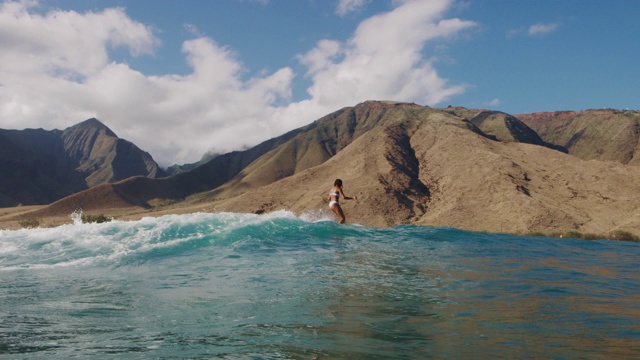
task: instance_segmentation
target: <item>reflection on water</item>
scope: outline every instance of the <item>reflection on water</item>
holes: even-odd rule
[[[603,251],[598,248],[578,250],[575,243],[562,245],[547,243],[550,248],[530,256],[525,248],[509,246],[498,251],[474,246],[464,248],[455,244],[438,248],[437,252],[431,253],[415,248],[409,253],[394,246],[344,253],[331,265],[347,274],[327,312],[334,319],[316,331],[327,335],[332,342],[321,353],[331,358],[367,358],[375,348],[376,356],[392,358],[400,354],[407,358],[545,358],[551,356],[558,358],[634,358],[640,356],[640,278],[631,269],[636,268],[635,256]],[[630,245],[637,254],[637,245]]]

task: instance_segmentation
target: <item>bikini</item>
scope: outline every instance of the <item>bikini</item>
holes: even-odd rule
[[[329,203],[329,207],[332,208],[334,204],[335,204],[339,205],[339,201],[340,193],[338,192],[333,192],[335,193],[330,193],[330,196],[335,197],[335,200],[331,200]]]

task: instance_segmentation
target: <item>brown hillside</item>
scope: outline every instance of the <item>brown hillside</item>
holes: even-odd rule
[[[248,212],[288,209],[298,213],[309,211],[326,211],[326,197],[334,178],[343,178],[347,195],[358,195],[358,201],[342,201],[349,221],[365,225],[384,226],[408,223],[438,226],[449,226],[471,230],[524,233],[536,231],[550,232],[572,230],[601,233],[622,229],[640,232],[640,210],[636,205],[640,199],[640,170],[612,163],[581,160],[554,150],[529,144],[496,142],[470,131],[469,124],[455,117],[442,113],[428,112],[419,119],[405,119],[370,131],[325,163],[267,186],[251,190],[218,206],[215,210]]]
[[[394,124],[387,127],[377,127],[354,140],[349,146],[321,165],[307,169],[284,179],[266,186],[250,190],[215,207],[216,211],[229,211],[252,212],[286,209],[298,213],[322,211],[329,215],[327,196],[333,181],[337,178],[343,179],[345,186],[344,191],[348,196],[357,195],[358,201],[341,201],[349,222],[378,226],[389,226],[409,222],[418,214],[422,214],[429,199],[429,189],[420,182],[417,171],[417,164],[408,144],[406,124]]]
[[[114,184],[103,184],[70,196],[66,197],[36,211],[29,213],[28,216],[23,216],[23,218],[32,217],[38,217],[59,216],[68,215],[77,210],[81,210],[87,212],[100,212],[106,209],[112,210],[122,208],[131,208],[137,206],[145,208],[146,204],[140,203],[135,199],[133,199],[127,194],[122,194]]]
[[[274,182],[315,166],[321,165],[348,146],[356,139],[374,128],[399,121],[414,112],[437,111],[414,104],[387,102],[367,102],[357,106],[342,109],[320,119],[309,126],[302,132],[280,146],[266,153],[250,164],[224,185],[210,192],[209,198],[228,198],[236,196],[250,189],[270,184]],[[207,194],[203,194],[202,199],[207,198]]]
[[[521,120],[536,131],[545,141],[562,146],[568,149],[569,153],[582,159],[589,160],[593,159],[618,161],[624,164],[640,164],[640,150],[639,146],[640,132],[640,111],[622,111],[607,109],[601,110],[546,112],[516,115]]]

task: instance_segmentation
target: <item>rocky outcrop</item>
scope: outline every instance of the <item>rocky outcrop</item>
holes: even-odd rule
[[[512,115],[497,111],[485,110],[476,110],[457,107],[449,107],[448,112],[462,117],[478,127],[482,132],[495,140],[506,142],[517,142],[533,144],[547,147],[564,152],[569,152],[566,148],[546,141],[541,138],[539,134],[522,121]]]

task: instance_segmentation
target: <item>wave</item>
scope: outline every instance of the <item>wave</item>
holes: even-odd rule
[[[54,228],[46,228],[11,230],[0,230],[0,270],[33,269],[90,265],[117,266],[154,261],[164,258],[192,254],[200,249],[214,248],[219,250],[225,248],[241,248],[247,251],[255,250],[269,246],[277,246],[282,248],[306,246],[311,242],[319,244],[331,239],[362,236],[361,232],[374,231],[365,227],[354,225],[340,226],[324,213],[307,213],[297,216],[291,212],[283,210],[261,215],[230,213],[196,213],[181,215],[168,215],[160,217],[148,217],[135,221],[115,221],[98,224],[83,224],[79,221]]]
[[[197,213],[156,217],[146,217],[136,221],[115,221],[98,224],[94,223],[84,224],[80,221],[58,227],[14,230],[0,230],[0,271],[90,266],[109,267],[136,266],[151,262],[166,261],[186,256],[209,256],[204,259],[190,259],[190,261],[211,261],[240,253],[267,253],[282,251],[335,251],[365,243],[369,246],[376,243],[390,251],[402,241],[404,246],[442,248],[443,243],[456,243],[456,247],[464,243],[476,246],[482,243],[501,242],[504,238],[496,234],[472,233],[451,228],[437,228],[406,225],[384,229],[367,227],[355,224],[338,225],[331,215],[321,211],[304,213],[298,216],[288,211],[283,210],[261,215],[233,213]],[[510,236],[511,241],[529,241],[514,239]]]

